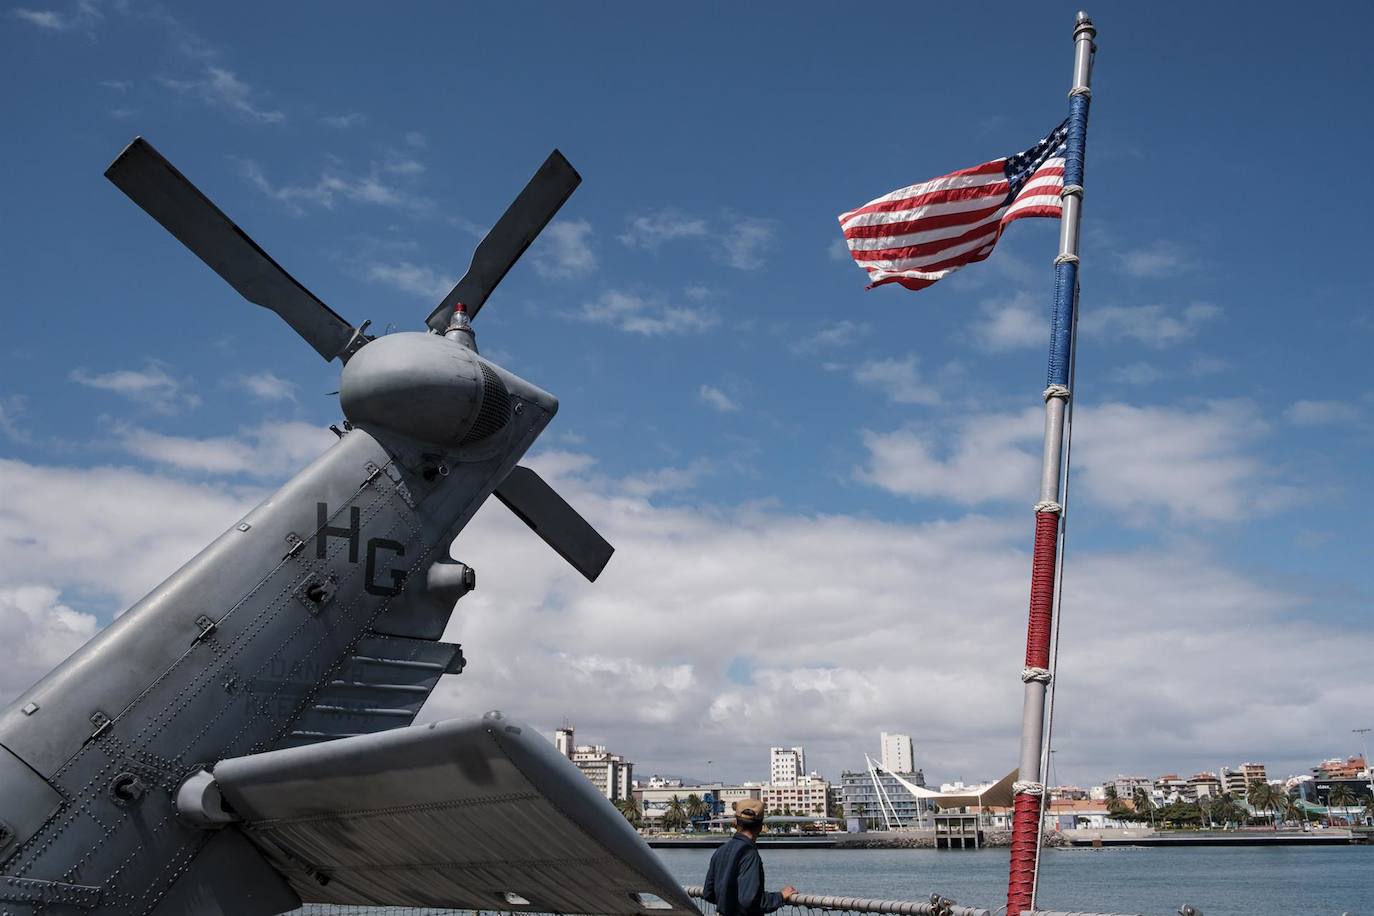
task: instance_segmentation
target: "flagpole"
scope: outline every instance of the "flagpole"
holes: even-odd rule
[[[1070,388],[1078,292],[1079,243],[1086,136],[1095,28],[1086,13],[1078,12],[1074,31],[1075,57],[1066,146],[1059,255],[1055,260],[1055,283],[1047,386],[1044,392],[1045,430],[1040,499],[1035,508],[1035,532],[1025,665],[1022,674],[1024,690],[1019,776],[1015,789],[1008,889],[1007,916],[1034,909],[1035,882],[1045,787],[1041,782],[1046,696],[1051,677],[1050,649],[1059,567],[1059,542],[1062,525],[1061,481],[1064,476],[1064,431]]]

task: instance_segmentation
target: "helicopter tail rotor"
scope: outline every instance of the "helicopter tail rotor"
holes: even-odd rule
[[[463,303],[470,318],[475,318],[490,294],[580,184],[581,176],[556,148],[541,166],[530,181],[476,248],[468,271],[430,315],[426,323],[433,331],[443,334],[447,329],[457,303]]]
[[[146,140],[137,136],[106,170],[105,176],[249,301],[276,312],[327,361],[338,357],[344,361],[369,339],[360,327],[356,329],[292,277]]]

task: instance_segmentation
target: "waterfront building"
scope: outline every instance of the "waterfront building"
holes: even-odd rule
[[[1222,788],[1221,780],[1214,774],[1210,773],[1198,773],[1188,778],[1192,800],[1197,800],[1206,797],[1215,797],[1221,794]]]
[[[1347,758],[1332,758],[1324,761],[1312,768],[1313,776],[1319,779],[1351,779],[1368,778],[1369,774],[1365,758],[1361,755],[1354,755]]]
[[[1239,797],[1245,796],[1250,784],[1268,782],[1266,771],[1264,764],[1245,762],[1236,769],[1222,768],[1219,775],[1223,790]]]
[[[1116,797],[1123,801],[1133,800],[1136,789],[1143,789],[1149,794],[1153,789],[1152,781],[1144,777],[1122,775],[1118,774],[1109,784],[1115,791]]]
[[[554,741],[556,749],[570,760],[593,784],[601,794],[613,801],[629,798],[632,792],[633,778],[633,764],[620,755],[611,753],[602,745],[575,745],[574,730],[570,725],[555,730]]]
[[[803,777],[794,778],[790,783],[781,785],[768,785],[761,788],[761,799],[766,811],[770,814],[814,815],[825,816],[828,810],[829,794],[829,783],[818,775],[813,773]]]
[[[634,789],[633,794],[640,807],[642,818],[646,824],[652,825],[661,819],[675,797],[685,809],[690,795],[696,795],[707,805],[711,817],[729,816],[733,811],[733,803],[748,799],[761,800],[762,787],[756,784],[731,785],[718,783],[694,785],[684,785],[681,780],[659,780],[665,783],[672,782],[676,785],[647,786]]]
[[[1089,791],[1077,786],[1052,786],[1049,790],[1051,800],[1087,800],[1089,797]]]
[[[1155,803],[1160,805],[1169,804],[1179,800],[1190,801],[1196,801],[1196,796],[1193,792],[1189,780],[1183,779],[1176,774],[1167,774],[1156,779],[1152,788],[1152,798]]]
[[[880,732],[880,759],[882,768],[891,773],[907,774],[914,771],[914,749],[911,737],[903,734]]]
[[[806,775],[804,747],[770,747],[770,775],[769,784],[773,786],[783,786],[796,785],[798,781]]]
[[[885,771],[875,771],[884,795],[880,798],[870,772],[865,770],[857,772],[846,771],[842,773],[839,788],[840,800],[846,819],[859,819],[866,829],[885,830],[895,817],[894,826],[913,826],[919,823],[927,809],[926,803],[913,796],[892,774]],[[918,786],[926,786],[922,770],[901,774],[904,779]]]

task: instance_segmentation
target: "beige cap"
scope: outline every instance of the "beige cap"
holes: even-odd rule
[[[745,799],[734,803],[734,811],[737,819],[747,821],[763,821],[765,814],[765,810],[761,801],[753,799]]]

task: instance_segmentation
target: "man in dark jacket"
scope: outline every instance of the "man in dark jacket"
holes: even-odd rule
[[[733,837],[714,851],[704,883],[704,898],[715,905],[720,916],[761,916],[779,909],[796,894],[796,889],[788,884],[781,892],[764,891],[764,870],[755,842],[763,827],[764,810],[761,802],[752,799],[734,803],[737,831]]]

